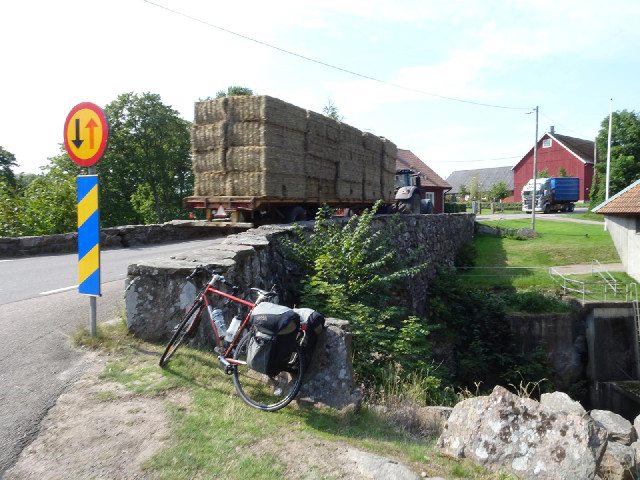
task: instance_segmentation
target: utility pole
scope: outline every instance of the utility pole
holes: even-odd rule
[[[535,210],[536,204],[537,182],[537,154],[538,132],[538,106],[536,106],[534,110],[535,112],[535,133],[534,152],[533,173],[534,185],[532,200],[532,218],[531,229],[535,231]]]
[[[607,156],[606,175],[606,193],[605,200],[609,199],[610,174],[611,151],[612,133],[612,97],[610,100],[610,115],[609,119],[608,140]]]

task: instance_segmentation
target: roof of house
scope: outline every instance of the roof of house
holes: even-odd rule
[[[446,181],[452,185],[452,189],[451,193],[459,193],[461,184],[465,186],[467,190],[471,187],[474,177],[478,180],[478,190],[482,192],[487,192],[491,190],[492,186],[499,182],[504,182],[509,191],[514,190],[514,175],[512,167],[498,167],[494,168],[489,168],[470,170],[453,171]]]
[[[447,190],[452,188],[452,186],[438,175],[414,154],[410,150],[398,149],[396,164],[396,169],[405,169],[412,168],[419,171],[423,176],[426,175],[426,180],[422,180],[422,186],[434,188],[446,189]]]
[[[608,200],[597,206],[594,210],[595,213],[609,215],[640,215],[640,179],[619,192]]]
[[[546,138],[551,138],[561,145],[570,153],[583,163],[594,163],[594,141],[586,140],[568,136],[547,132],[540,138],[539,142]],[[533,147],[532,147],[512,169],[516,169],[533,151]]]

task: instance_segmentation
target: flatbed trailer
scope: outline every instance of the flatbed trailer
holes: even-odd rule
[[[365,209],[373,206],[375,202],[352,199],[338,199],[284,198],[260,196],[191,196],[183,199],[183,207],[191,209],[204,209],[206,220],[215,223],[230,223],[239,226],[255,226],[271,223],[290,223],[313,219],[319,207],[325,204],[337,210],[339,216],[347,216],[353,213],[360,213]]]

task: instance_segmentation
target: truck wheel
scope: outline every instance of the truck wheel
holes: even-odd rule
[[[550,212],[550,206],[547,204],[544,209],[544,213],[547,214],[551,213]]]
[[[306,219],[306,214],[304,210],[301,206],[295,206],[287,210],[285,217],[286,223],[293,223],[307,220]]]

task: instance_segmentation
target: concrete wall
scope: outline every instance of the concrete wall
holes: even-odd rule
[[[611,216],[607,215],[605,218],[606,224],[618,253],[627,273],[635,279],[640,281],[640,261],[637,260],[640,256],[640,234],[636,233],[636,225],[637,217],[633,216]]]
[[[186,282],[185,277],[198,263],[220,270],[229,281],[240,287],[240,292],[248,292],[250,287],[269,288],[274,284],[280,294],[280,304],[291,306],[296,301],[291,292],[293,285],[301,279],[295,265],[286,259],[282,242],[283,238],[294,238],[293,226],[268,225],[227,237],[222,243],[177,255],[170,259],[157,259],[129,266],[125,299],[128,327],[132,333],[143,338],[156,339],[164,337],[179,321],[186,306],[191,303],[195,295],[195,288]],[[452,266],[458,250],[473,238],[474,216],[467,214],[448,214],[444,215],[404,215],[399,217],[399,227],[395,237],[399,251],[407,256],[416,255],[414,263],[428,262],[428,269],[411,279],[410,292],[411,314],[424,315],[426,308],[426,292],[430,280],[435,277],[438,266]],[[390,223],[392,216],[377,216],[373,221],[374,228],[381,228]],[[237,312],[231,306],[225,317],[229,318]],[[310,229],[314,222],[306,222],[306,228]],[[198,279],[198,288],[203,285],[203,279]]]
[[[544,345],[550,362],[556,373],[552,379],[557,390],[566,392],[585,405],[595,408],[612,410],[612,405],[618,401],[601,390],[603,383],[610,382],[636,380],[640,379],[637,371],[636,352],[637,345],[632,305],[627,302],[588,302],[583,305],[576,302],[576,312],[564,314],[514,314],[509,317],[517,348],[522,353],[533,352],[540,344]],[[612,394],[616,389],[609,388],[606,391]]]

